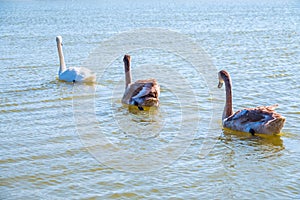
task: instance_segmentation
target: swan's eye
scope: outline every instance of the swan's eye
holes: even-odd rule
[[[63,43],[61,43],[61,46],[63,46]]]

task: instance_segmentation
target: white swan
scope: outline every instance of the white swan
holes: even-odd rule
[[[281,129],[282,129],[286,119],[279,114],[275,112],[275,108],[279,105],[267,106],[261,106],[254,108],[247,108],[240,110],[233,114],[232,103],[232,85],[230,76],[228,72],[224,70],[219,72],[219,84],[218,86],[220,89],[225,81],[226,101],[223,113],[222,119],[224,127],[239,131],[252,133],[252,135],[256,133],[267,134],[271,135],[280,133]]]
[[[158,108],[159,102],[160,87],[155,79],[139,80],[133,83],[131,81],[131,74],[130,63],[131,59],[129,55],[125,55],[123,59],[125,71],[125,91],[122,99],[122,103],[130,105],[135,105],[137,106],[139,110],[144,110],[142,106],[151,107],[153,106]]]
[[[96,75],[88,69],[83,67],[72,67],[66,68],[64,57],[62,49],[62,38],[61,36],[57,36],[56,39],[58,51],[59,58],[60,64],[59,73],[58,71],[59,80],[65,81],[68,82],[79,82],[92,83],[96,81]]]

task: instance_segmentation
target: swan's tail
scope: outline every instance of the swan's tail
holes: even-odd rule
[[[266,124],[267,128],[269,131],[270,132],[274,134],[278,134],[280,133],[282,128],[283,128],[285,122],[285,118],[281,116],[277,118],[276,117],[273,121],[272,119],[268,124],[267,122],[267,126]]]
[[[84,82],[89,83],[95,83],[96,81],[96,75],[95,74],[91,74],[91,75],[85,78],[84,81]]]

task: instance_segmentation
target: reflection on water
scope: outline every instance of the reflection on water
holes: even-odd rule
[[[220,137],[220,141],[225,145],[228,150],[235,154],[235,159],[237,160],[241,157],[245,159],[255,160],[268,159],[273,157],[277,157],[283,155],[282,151],[285,149],[283,142],[280,135],[270,135],[258,134],[252,135],[249,133],[240,132],[227,129],[223,129],[223,133]]]
[[[161,133],[164,126],[166,117],[163,114],[159,108],[153,107],[143,107],[144,109],[143,111],[139,110],[137,106],[128,105],[124,105],[118,109],[114,113],[114,118],[120,130],[123,130],[126,135],[136,138],[144,139],[157,137]],[[118,102],[118,103],[120,107],[120,102]],[[119,106],[116,104],[116,108]]]
[[[231,141],[238,140],[250,142],[249,143],[250,146],[255,144],[259,146],[262,145],[269,145],[277,147],[282,147],[280,148],[284,149],[283,140],[281,139],[281,135],[273,135],[257,134],[253,135],[249,133],[242,132],[228,129],[226,128],[223,129],[223,134],[221,137],[222,140],[227,141]]]

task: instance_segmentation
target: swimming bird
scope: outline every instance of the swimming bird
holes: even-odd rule
[[[223,83],[225,83],[226,96],[226,100],[222,118],[223,127],[225,127],[234,130],[251,133],[253,135],[256,133],[272,135],[275,134],[279,134],[285,123],[285,118],[279,114],[275,112],[275,108],[279,105],[265,106],[261,106],[254,108],[246,108],[233,113],[232,102],[232,84],[230,76],[228,72],[223,70],[218,73],[219,79],[219,83],[218,88],[222,87]]]
[[[60,64],[59,73],[58,71],[59,80],[65,81],[68,82],[82,82],[91,83],[96,81],[96,75],[88,69],[83,67],[70,67],[68,68],[66,67],[63,53],[62,48],[62,38],[61,36],[57,36],[56,39],[58,51],[59,58]]]
[[[139,110],[144,110],[143,106],[150,107],[155,106],[153,107],[158,107],[159,105],[159,101],[160,87],[155,79],[139,80],[133,83],[132,84],[131,71],[131,59],[130,55],[125,55],[123,59],[125,72],[125,91],[122,99],[122,103],[130,105],[133,105],[137,106]]]

